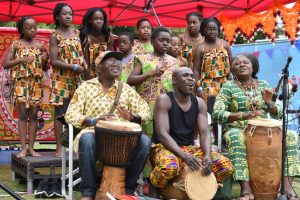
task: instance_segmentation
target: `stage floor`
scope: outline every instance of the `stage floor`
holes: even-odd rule
[[[23,193],[26,193],[26,183],[25,179],[24,181],[20,183],[19,181],[13,182],[12,180],[12,176],[11,165],[5,164],[6,165],[2,164],[0,166],[0,182],[2,183],[14,191],[20,192],[24,194],[20,194],[21,197],[27,200],[34,200],[38,199],[33,196],[35,195],[28,195]],[[6,196],[8,194],[0,188],[0,200],[14,200],[14,198]],[[234,183],[233,188],[233,199],[236,199],[238,196],[240,191],[239,187],[237,183]],[[296,178],[296,179],[293,186],[294,186],[295,191],[299,196],[300,194],[300,177],[298,178]],[[74,195],[74,200],[79,200],[80,198],[80,194],[79,190],[75,188]],[[65,198],[50,198],[56,200],[63,199]],[[40,169],[38,170],[42,170],[44,169]]]

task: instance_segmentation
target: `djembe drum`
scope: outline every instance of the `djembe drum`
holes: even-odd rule
[[[95,127],[96,140],[99,157],[101,162],[104,164],[103,175],[99,190],[97,192],[95,200],[101,200],[106,199],[106,194],[107,192],[114,196],[127,193],[125,191],[125,168],[131,158],[131,156],[137,145],[142,132],[140,125],[135,123],[129,122],[107,121],[99,121]]]
[[[254,194],[256,200],[267,200],[276,199],[278,191],[280,186],[282,154],[282,134],[281,127],[282,123],[280,121],[272,119],[254,119],[249,121],[245,135],[247,154],[248,165],[249,169],[251,187]]]
[[[186,200],[192,199],[193,200],[211,200],[217,192],[217,187],[218,187],[215,175],[212,173],[208,176],[203,176],[201,170],[193,172],[184,164],[181,170],[180,169],[180,174],[173,179],[166,187],[161,190],[162,195],[167,199]]]

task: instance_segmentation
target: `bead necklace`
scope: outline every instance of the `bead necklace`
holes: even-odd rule
[[[258,93],[254,83],[254,79],[251,79],[251,84],[247,86],[248,85],[243,84],[238,80],[236,80],[238,85],[242,90],[247,98],[248,102],[249,102],[250,108],[252,111],[257,110],[257,107],[259,103],[258,97]]]

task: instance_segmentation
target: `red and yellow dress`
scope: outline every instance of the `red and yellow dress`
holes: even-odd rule
[[[26,108],[32,107],[39,106],[41,102],[43,94],[42,85],[43,74],[42,71],[43,59],[42,55],[44,53],[42,49],[34,47],[27,47],[18,40],[14,41],[12,45],[16,45],[16,49],[14,53],[14,59],[19,59],[24,57],[33,56],[34,58],[33,63],[22,63],[17,65],[11,69],[11,80],[13,81],[14,89],[14,101],[18,104],[25,103]]]
[[[228,53],[226,49],[222,44],[221,46],[207,51],[203,50],[200,79],[197,83],[198,88],[200,85],[203,89],[203,97],[206,103],[207,103],[208,96],[217,96],[223,84],[228,80],[230,80],[230,66],[229,57]]]
[[[50,103],[55,106],[59,106],[63,104],[63,98],[71,98],[77,88],[84,79],[82,74],[77,74],[72,70],[52,67],[51,82]],[[58,60],[70,64],[77,64],[83,66],[83,62],[84,58],[81,43],[79,37],[79,31],[75,30],[75,36],[68,38],[63,38],[57,31],[53,31],[56,35],[58,43]]]
[[[102,52],[106,52],[108,49],[108,43],[111,41],[106,42],[92,43],[92,42],[89,35],[87,35],[84,40],[82,44],[83,48],[83,50],[87,56],[86,58],[85,58],[88,65],[88,67],[90,71],[90,77],[91,79],[97,77],[95,60]]]

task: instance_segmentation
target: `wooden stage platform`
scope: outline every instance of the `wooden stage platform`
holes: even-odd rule
[[[33,191],[33,182],[35,179],[54,178],[61,178],[61,173],[56,173],[56,168],[61,168],[62,164],[62,158],[56,157],[55,155],[55,151],[51,152],[38,152],[42,154],[42,156],[40,157],[27,156],[23,158],[18,158],[15,156],[19,153],[12,153],[12,158],[11,167],[13,175],[13,181],[15,181],[16,174],[17,174],[25,178],[27,182],[27,193],[32,195]],[[43,174],[41,174],[35,173],[35,169],[37,169],[38,168],[49,168],[49,173]],[[75,153],[74,155],[74,159],[73,164],[76,165],[78,164],[78,157]]]

